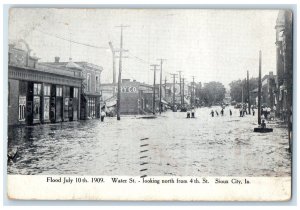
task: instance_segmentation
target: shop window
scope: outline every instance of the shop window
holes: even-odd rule
[[[38,96],[34,96],[34,102],[33,117],[35,119],[39,119],[40,117],[40,97]]]
[[[41,86],[42,88],[41,84],[37,83],[34,83],[34,96],[33,101],[34,99],[33,112],[33,118],[34,120],[38,120],[40,119],[40,115],[41,109],[40,109],[41,89],[42,91]]]
[[[94,118],[95,118],[96,112],[95,102],[95,98],[89,98],[88,101],[89,117]]]
[[[25,113],[26,107],[26,96],[19,96],[19,121],[25,121],[25,117],[26,111]]]

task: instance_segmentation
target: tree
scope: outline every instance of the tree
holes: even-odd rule
[[[208,105],[219,103],[222,103],[224,98],[225,98],[225,93],[226,91],[224,86],[222,83],[213,81],[213,82],[206,83],[202,89],[201,90],[201,98],[204,103]]]
[[[248,92],[247,91],[247,87],[245,78],[244,80],[239,79],[239,80],[232,81],[229,85],[230,87],[230,92],[231,98],[232,100],[237,102],[240,103],[242,102],[242,89],[244,93],[244,99],[246,102]],[[258,78],[253,78],[249,79],[249,87],[250,91],[254,90],[254,89],[258,88]]]

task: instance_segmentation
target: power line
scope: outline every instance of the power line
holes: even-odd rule
[[[43,34],[53,37],[66,41],[81,45],[94,48],[99,49],[110,49],[107,47],[103,47],[89,44],[76,41],[63,37],[58,35],[52,34],[38,30],[35,30]]]

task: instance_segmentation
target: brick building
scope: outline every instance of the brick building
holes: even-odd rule
[[[121,90],[120,113],[125,115],[130,114],[144,114],[153,112],[153,86],[135,81],[135,80],[131,81],[128,79],[123,79],[121,85]],[[116,105],[117,84],[110,83],[108,84],[102,84],[101,89],[103,96],[103,101],[110,107]],[[157,87],[156,92],[156,107],[158,107],[158,96],[159,90]]]
[[[86,62],[73,62],[71,58],[68,62],[60,62],[59,57],[55,57],[55,62],[47,62],[42,64],[56,67],[63,68],[67,68],[72,70],[75,72],[80,72],[83,79],[81,87],[81,98],[80,96],[81,103],[80,110],[81,116],[80,114],[80,119],[86,119],[99,118],[100,116],[101,91],[100,88],[101,81],[100,80],[103,69],[102,67],[97,65]]]
[[[56,68],[38,63],[38,59],[36,56],[32,56],[30,48],[24,40],[20,40],[17,42],[9,44],[8,61],[8,125],[15,125],[45,123],[66,121],[79,120],[80,106],[79,94],[81,90],[82,78],[80,72],[71,70],[67,68]]]

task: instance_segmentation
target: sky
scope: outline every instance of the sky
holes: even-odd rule
[[[123,32],[123,48],[130,51],[124,53],[122,78],[132,79],[149,84],[153,84],[153,73],[151,64],[159,64],[158,58],[167,59],[163,64],[163,80],[166,76],[168,82],[172,82],[171,73],[181,72],[188,82],[192,82],[192,76],[195,76],[195,81],[205,83],[212,81],[217,81],[223,83],[228,88],[231,81],[245,78],[248,70],[250,77],[258,77],[258,62],[259,50],[262,50],[262,76],[272,71],[276,74],[276,40],[275,27],[278,10],[209,10],[197,9],[193,10],[185,9],[45,9],[38,8],[32,9],[14,9],[10,9],[9,24],[9,41],[22,39],[27,42],[35,55],[40,58],[39,62],[53,62],[55,56],[59,56],[61,61],[68,61],[70,57],[75,61],[86,61],[103,67],[101,82],[105,83],[112,82],[112,53],[108,44],[110,40],[116,49],[120,49],[120,29],[118,25],[128,25]],[[117,61],[117,72],[119,67]]]

